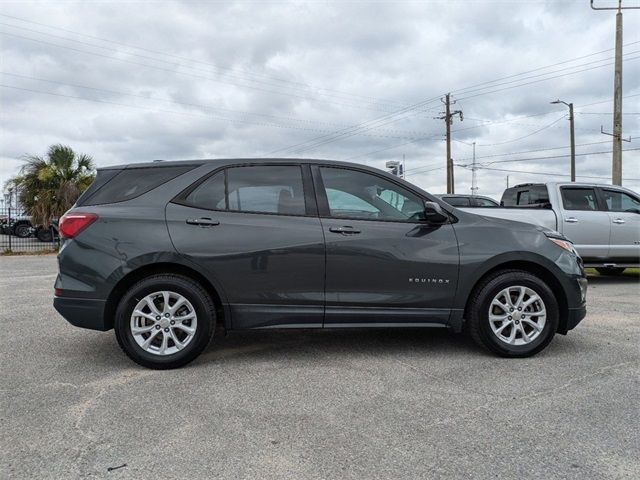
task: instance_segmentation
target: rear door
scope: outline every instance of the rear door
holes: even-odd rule
[[[610,246],[609,256],[612,261],[638,263],[640,260],[640,198],[629,193],[612,187],[613,188],[600,188],[601,199],[605,206],[611,223]]]
[[[213,283],[222,289],[231,309],[233,329],[288,326],[321,327],[323,318],[325,249],[322,228],[316,210],[308,167],[295,164],[285,165],[270,165],[260,164],[229,167],[215,172],[199,182],[173,202],[167,205],[166,215],[169,231],[176,249],[204,269]]]
[[[387,179],[367,171],[343,167],[323,166],[313,169],[319,209],[326,241],[326,303],[325,326],[341,326],[375,324],[418,324],[447,322],[456,288],[459,256],[457,241],[451,224],[433,226],[420,221],[424,208],[424,201],[418,195]]]
[[[605,260],[609,257],[610,225],[609,215],[600,204],[594,187],[582,186],[561,186],[560,190],[561,198],[561,217],[557,221],[562,224],[562,232],[574,243],[583,260]]]

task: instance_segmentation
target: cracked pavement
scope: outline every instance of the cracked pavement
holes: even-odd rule
[[[164,478],[276,479],[555,478],[640,478],[640,283],[638,278],[589,278],[588,317],[567,336],[558,335],[546,350],[532,359],[502,360],[479,349],[467,338],[441,330],[279,331],[237,333],[215,338],[207,352],[185,369],[153,372],[134,365],[118,348],[113,332],[100,333],[71,327],[51,306],[56,266],[54,255],[0,257],[0,322],[2,329],[0,404],[0,478],[102,478],[125,479]]]

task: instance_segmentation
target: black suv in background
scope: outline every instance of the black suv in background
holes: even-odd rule
[[[443,327],[459,332],[466,328],[477,342],[501,356],[527,357],[544,349],[556,332],[565,334],[585,316],[586,281],[581,261],[570,242],[555,232],[523,223],[488,218],[460,211],[407,182],[379,170],[360,165],[328,161],[288,159],[231,159],[148,163],[100,169],[94,183],[63,218],[59,227],[63,240],[59,255],[59,273],[55,285],[54,307],[73,325],[103,331],[114,328],[119,344],[131,359],[150,368],[172,368],[186,364],[205,349],[217,327],[229,330],[285,328]]]

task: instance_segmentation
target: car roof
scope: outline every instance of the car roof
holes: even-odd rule
[[[154,160],[150,162],[134,163],[116,165],[99,168],[98,170],[126,169],[159,167],[184,166],[199,166],[207,164],[217,164],[221,165],[244,163],[250,164],[271,163],[290,163],[313,164],[325,164],[356,167],[363,168],[375,168],[363,164],[325,159],[293,158],[250,158],[231,158],[209,159],[196,159],[174,160],[167,161],[163,160]]]

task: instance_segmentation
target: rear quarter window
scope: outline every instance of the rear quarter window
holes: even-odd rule
[[[135,198],[156,188],[161,185],[194,168],[194,166],[190,165],[188,166],[156,167],[132,168],[122,170],[97,189],[92,195],[86,197],[82,205],[96,205],[123,202]]]

